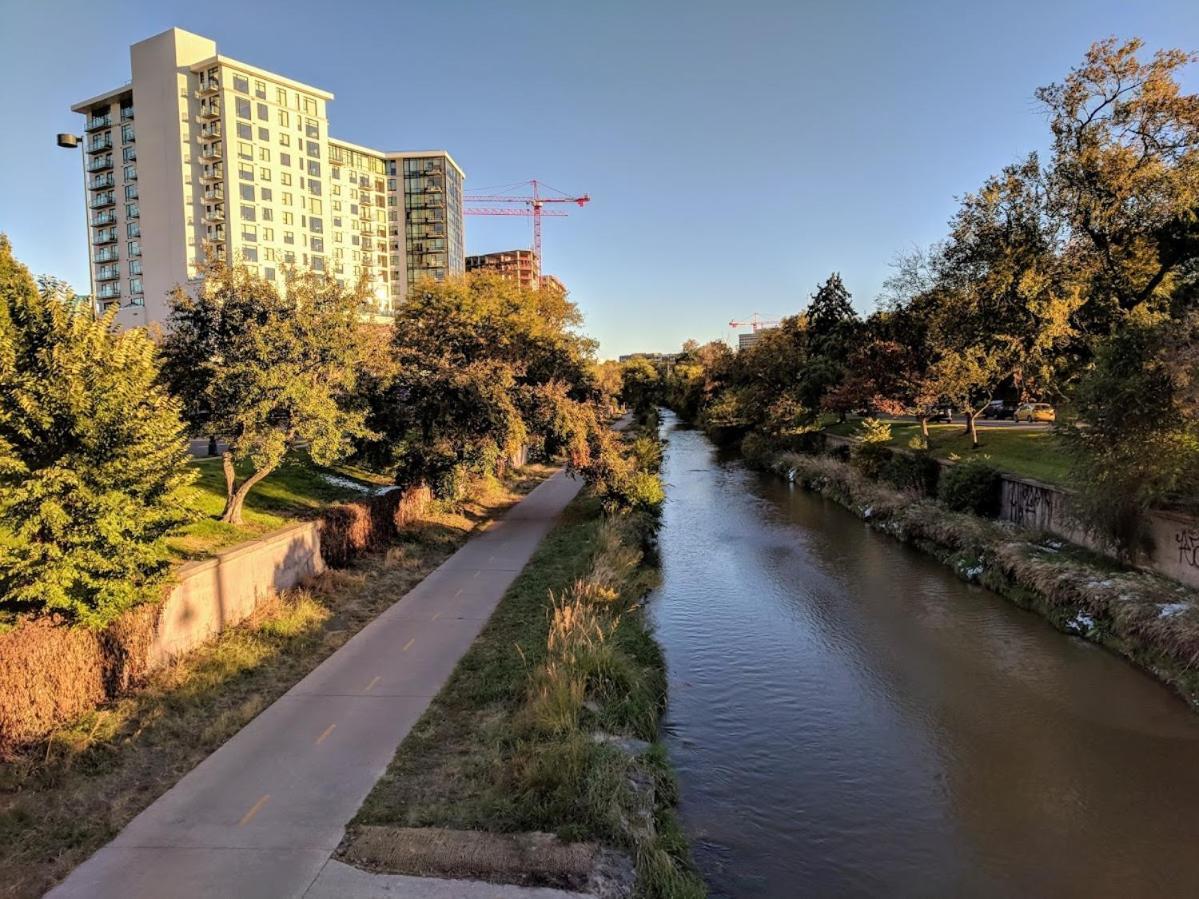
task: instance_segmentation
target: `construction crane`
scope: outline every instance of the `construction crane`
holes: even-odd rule
[[[502,207],[469,207],[463,210],[468,215],[519,216],[531,217],[533,221],[533,250],[535,266],[539,276],[541,269],[541,216],[564,217],[569,213],[544,208],[545,204],[560,204],[573,203],[581,207],[590,202],[590,195],[570,196],[534,179],[528,182],[531,194],[525,195],[501,195],[487,194],[465,195],[465,202],[484,203],[518,204],[524,208]],[[548,196],[541,192],[544,187],[555,194]]]
[[[734,320],[729,322],[729,327],[733,328],[749,326],[754,333],[762,329],[777,327],[781,322],[777,319],[763,319],[759,313],[755,312],[748,321],[740,321]]]

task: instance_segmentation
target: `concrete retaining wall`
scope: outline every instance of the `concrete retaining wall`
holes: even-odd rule
[[[321,556],[318,521],[299,523],[259,539],[234,546],[209,559],[185,564],[179,569],[177,582],[162,605],[147,654],[147,667],[154,668],[198,646],[219,632],[245,619],[263,597],[294,586],[324,570],[326,566]]]
[[[1103,548],[1070,520],[1069,509],[1070,491],[1036,480],[1002,473],[1000,519],[1010,521],[1032,530],[1045,532],[1105,554]],[[1153,548],[1150,554],[1140,560],[1140,566],[1199,589],[1199,520],[1177,513],[1157,511],[1150,514],[1149,525]],[[855,440],[835,435],[825,435],[829,445],[853,444]],[[953,463],[938,460],[943,468]]]

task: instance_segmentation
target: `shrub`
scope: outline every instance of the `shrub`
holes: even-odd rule
[[[841,443],[835,445],[829,450],[828,455],[835,460],[842,462],[849,462],[851,454],[849,445]]]
[[[999,512],[1001,479],[999,471],[983,459],[972,459],[950,466],[941,474],[938,491],[938,498],[955,511],[968,512],[990,518],[997,517]]]
[[[192,516],[180,493],[194,478],[178,404],[158,383],[157,348],[142,329],[115,333],[111,315],[97,321],[87,306],[77,306],[56,295],[40,293],[26,269],[13,258],[7,239],[0,235],[0,607],[11,613],[59,614],[69,621],[101,627],[135,604],[157,598],[172,564],[162,537]]]
[[[883,469],[882,478],[898,488],[915,490],[924,496],[936,496],[941,469],[940,464],[926,452],[913,452],[911,453],[895,453]]]
[[[742,439],[740,449],[741,454],[747,464],[756,467],[760,467],[765,464],[771,454],[773,447],[769,439],[755,432],[751,432]]]
[[[784,441],[784,450],[811,455],[817,455],[823,453],[826,449],[827,443],[826,436],[823,431],[806,431],[796,434],[788,435]]]

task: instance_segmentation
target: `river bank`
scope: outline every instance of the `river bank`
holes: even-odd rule
[[[673,776],[659,741],[666,686],[663,658],[642,614],[642,599],[657,584],[655,512],[604,513],[600,498],[588,490],[575,499],[505,595],[477,640],[403,744],[348,830],[339,853],[340,860],[376,872],[466,878],[593,891],[602,896],[703,897],[673,810],[677,797]],[[656,415],[628,434],[628,446],[646,462],[647,445],[658,446]]]
[[[1082,637],[1110,649],[1165,682],[1199,711],[1199,604],[1193,591],[1180,584],[1146,572],[1127,569],[1082,548],[1002,522],[954,512],[937,501],[894,489],[868,478],[847,463],[827,456],[781,453],[768,460],[768,469],[840,504],[880,531],[921,549],[953,569],[964,580],[982,585],[1026,609],[1038,612],[1062,632]]]
[[[1190,850],[1199,833],[1189,809],[1199,802],[1199,718],[1169,690],[1122,659],[1084,640],[1059,634],[1042,619],[962,576],[921,549],[868,526],[840,503],[768,471],[755,470],[667,414],[667,451],[662,474],[669,488],[659,543],[663,581],[645,603],[667,660],[670,696],[663,733],[679,782],[681,819],[712,896],[875,895],[1066,896],[1193,895],[1199,887],[1199,861]]]

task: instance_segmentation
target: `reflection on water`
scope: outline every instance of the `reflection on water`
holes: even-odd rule
[[[840,507],[718,455],[706,438],[667,417],[667,501],[661,538],[663,584],[649,604],[671,673],[666,739],[682,785],[681,813],[703,873],[717,896],[1199,896],[1199,718],[1164,688],[1107,652],[1066,636],[992,593],[962,583],[940,564],[873,531]]]

